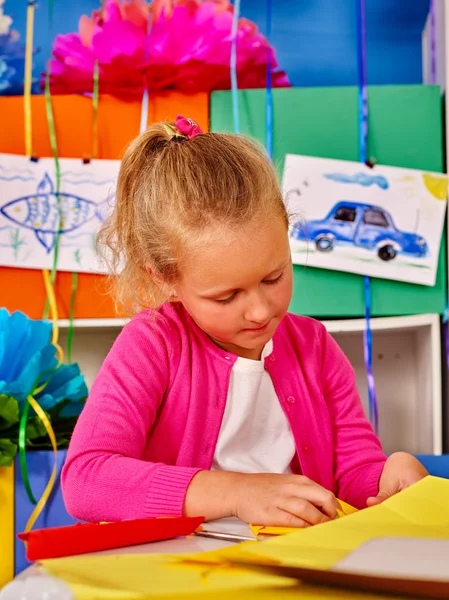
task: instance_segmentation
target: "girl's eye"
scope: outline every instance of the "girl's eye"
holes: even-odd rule
[[[270,285],[273,285],[279,283],[284,277],[285,272],[282,272],[277,278],[270,280],[265,280],[263,283]]]
[[[237,292],[234,292],[231,296],[225,299],[214,300],[216,302],[223,305],[228,304],[234,300],[237,295]]]

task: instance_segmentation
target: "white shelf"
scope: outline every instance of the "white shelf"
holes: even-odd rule
[[[377,318],[371,320],[373,336],[373,366],[379,410],[380,438],[386,452],[401,450],[417,453],[442,454],[442,414],[440,324],[439,316],[434,314],[412,316]],[[75,328],[72,351],[72,359],[79,363],[87,383],[90,387],[102,363],[118,334],[127,320],[123,319],[81,319],[73,321]],[[364,318],[322,321],[327,329],[340,345],[354,368],[359,392],[366,411],[368,406],[368,398],[363,346]],[[63,319],[60,324],[60,342],[65,348],[69,322]]]
[[[440,321],[438,314],[405,317],[377,318],[371,320],[373,336],[373,368],[379,412],[379,436],[386,452],[401,450],[413,453],[442,454],[442,411]],[[355,370],[357,385],[366,413],[368,413],[368,390],[364,358],[363,334],[365,326],[364,320],[331,321],[325,322],[326,327],[342,348]]]

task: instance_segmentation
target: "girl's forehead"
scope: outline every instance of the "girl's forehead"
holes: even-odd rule
[[[187,252],[182,261],[181,278],[184,283],[200,288],[227,287],[242,287],[244,282],[254,278],[263,278],[287,262],[290,257],[290,252],[286,224],[280,219],[272,219],[268,222],[257,225],[243,226],[238,231],[229,232],[229,238],[221,231],[217,237],[199,249]]]

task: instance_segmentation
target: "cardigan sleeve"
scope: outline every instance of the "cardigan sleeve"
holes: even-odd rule
[[[188,485],[198,469],[147,462],[141,458],[149,432],[155,421],[157,412],[168,386],[170,349],[166,334],[149,318],[135,318],[121,332],[101,368],[73,434],[62,474],[62,489],[67,510],[75,518],[91,522],[110,521],[161,516],[178,516],[182,514],[185,495]]]
[[[322,328],[323,350],[322,372],[323,390],[332,422],[332,430],[334,450],[333,466],[337,497],[360,509],[366,507],[366,501],[368,497],[377,495],[379,481],[386,459],[379,441],[365,415],[357,389],[354,372],[348,360],[333,338]]]

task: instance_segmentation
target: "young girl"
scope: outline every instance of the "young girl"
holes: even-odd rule
[[[243,136],[202,132],[193,121],[178,116],[176,124],[163,123],[152,126],[129,146],[121,165],[114,213],[102,233],[117,274],[118,299],[139,314],[124,328],[102,366],[72,438],[62,478],[66,506],[73,517],[95,522],[170,515],[203,515],[209,520],[234,515],[249,523],[303,527],[335,518],[339,498],[359,508],[375,504],[427,475],[415,457],[398,452],[387,459],[362,410],[352,369],[341,350],[318,321],[287,313],[292,293],[292,266],[288,237],[288,218],[273,166],[262,150]]]

